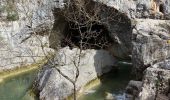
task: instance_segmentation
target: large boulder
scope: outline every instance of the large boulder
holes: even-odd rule
[[[79,61],[77,57],[78,55],[79,57],[79,49],[73,48],[75,49],[70,50],[69,47],[65,47],[65,48],[59,50],[59,51],[53,61],[57,66],[53,67],[51,62],[48,63],[39,74],[38,77],[37,86],[39,93],[39,98],[45,100],[60,100],[66,98],[72,94],[73,94],[73,84],[59,73],[56,69],[55,67],[58,69],[67,76],[72,79],[76,78],[75,77],[76,70],[74,61]],[[80,64],[78,67],[79,72],[79,76],[76,83],[76,88],[77,92],[79,90],[89,82],[93,80],[112,69],[114,65],[116,60],[109,54],[109,52],[102,50],[95,50],[91,49],[93,50],[83,50],[80,56]]]

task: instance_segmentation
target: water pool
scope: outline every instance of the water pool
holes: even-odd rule
[[[117,71],[112,71],[108,73],[105,75],[104,75],[100,78],[101,84],[100,84],[97,86],[96,86],[89,90],[85,91],[85,93],[81,96],[80,96],[79,100],[105,100],[106,96],[110,94],[117,99],[115,100],[124,100],[125,97],[124,92],[125,94],[125,89],[128,83],[131,78],[131,74],[130,76],[132,66],[126,63],[123,63],[121,62],[117,65],[119,66],[119,70]]]
[[[30,92],[30,89],[35,79],[37,72],[35,69],[34,71],[30,71],[16,76],[5,79],[4,79],[2,83],[0,83],[0,100],[36,100],[36,99],[33,94],[33,93]]]

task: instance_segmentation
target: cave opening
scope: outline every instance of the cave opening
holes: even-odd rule
[[[165,9],[164,4],[160,4],[159,9],[160,12],[164,14],[165,13]]]
[[[109,32],[106,26],[101,24],[97,22],[92,22],[88,24],[84,25],[78,25],[73,22],[68,22],[68,31],[64,34],[64,38],[63,38],[61,43],[61,47],[69,46],[72,50],[73,47],[77,47],[81,48],[82,46],[82,49],[104,49],[108,48],[111,44],[112,41],[109,35]]]

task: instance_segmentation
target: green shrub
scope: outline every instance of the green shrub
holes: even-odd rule
[[[3,12],[7,13],[6,20],[9,21],[15,21],[19,19],[19,14],[18,14],[16,5],[14,1],[12,0],[7,0],[5,6],[0,7],[0,11]]]
[[[19,16],[17,11],[13,11],[11,12],[6,12],[8,13],[6,19],[9,21],[14,21],[19,20]]]
[[[0,12],[4,12],[6,8],[4,7],[6,6],[0,6]]]

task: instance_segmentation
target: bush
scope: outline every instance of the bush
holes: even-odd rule
[[[8,0],[4,2],[4,6],[3,4],[1,8],[0,6],[0,12],[7,14],[8,15],[3,16],[5,17],[5,20],[10,21],[15,21],[19,19],[19,14],[18,14],[16,5],[14,1],[12,0]]]
[[[8,12],[6,19],[9,21],[14,21],[19,20],[19,16],[17,11],[11,11],[13,12]]]

